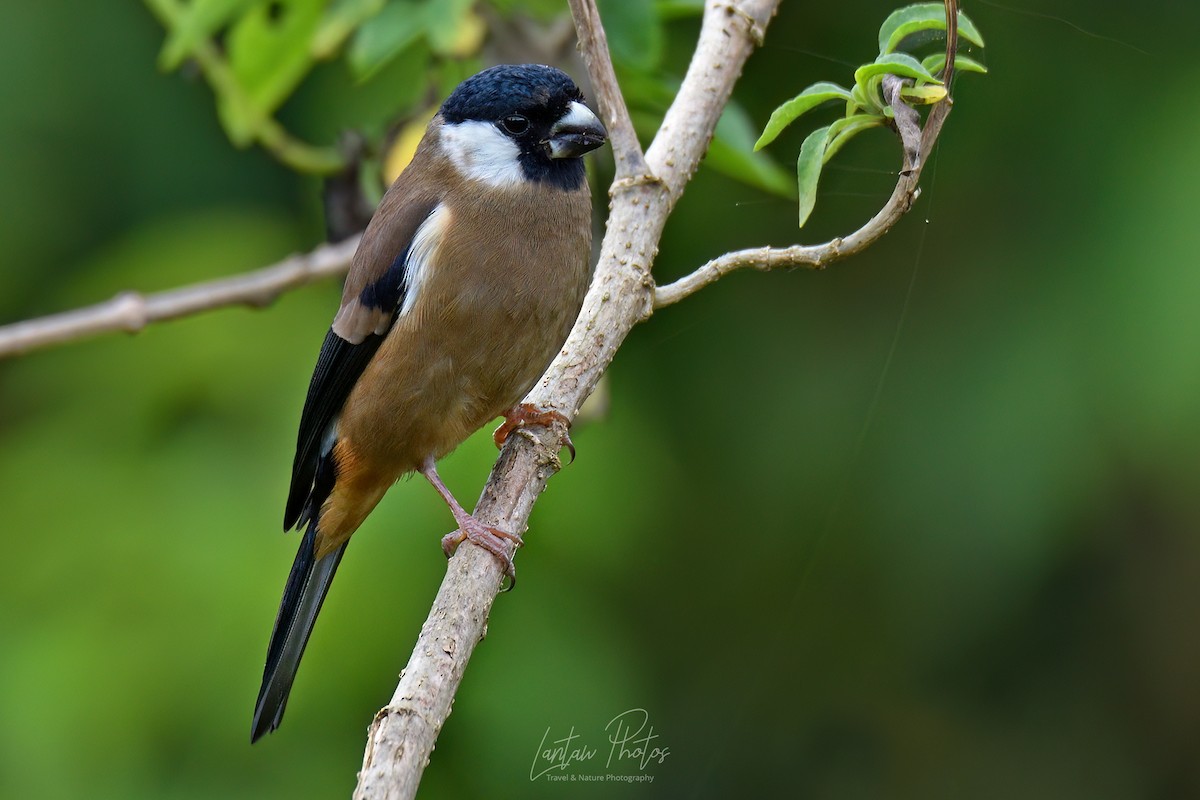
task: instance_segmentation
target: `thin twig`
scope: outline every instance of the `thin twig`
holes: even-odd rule
[[[595,275],[579,319],[561,352],[525,401],[573,417],[593,389],[632,326],[650,314],[653,284],[649,271],[668,215],[704,153],[744,63],[757,44],[779,0],[745,0],[726,2],[708,1],[696,52],[677,96],[645,158],[649,171],[635,172],[611,189],[611,211]],[[481,640],[502,576],[497,559],[476,546],[463,546],[457,551],[390,703],[377,714],[368,731],[368,741],[355,798],[412,798],[476,644]],[[556,455],[560,432],[534,428],[509,438],[473,513],[483,524],[517,532],[524,531],[534,503],[559,465]],[[593,51],[604,39],[591,33],[600,24],[583,3],[572,3],[579,35],[595,86],[605,85],[595,69],[607,57]]]
[[[948,89],[951,84],[954,73],[957,48],[958,14],[958,0],[944,0],[947,19],[947,40],[946,59],[941,78]]]
[[[761,247],[727,253],[708,262],[693,272],[669,284],[657,287],[654,294],[654,310],[674,304],[735,271],[742,269],[769,271],[776,269],[801,267],[820,270],[835,262],[860,252],[884,236],[911,208],[919,194],[918,182],[928,154],[936,140],[936,131],[930,136],[930,129],[939,130],[946,113],[939,114],[936,129],[933,125],[935,109],[926,125],[916,167],[909,168],[909,152],[906,148],[905,166],[888,201],[867,223],[849,235],[815,245],[795,245],[783,248]]]
[[[130,291],[119,294],[108,301],[91,306],[0,327],[0,358],[11,357],[42,348],[114,331],[137,332],[151,323],[174,319],[226,306],[243,305],[259,308],[266,306],[288,290],[346,272],[358,241],[358,236],[337,244],[324,245],[309,253],[294,255],[274,265],[232,277],[208,281],[148,295]]]
[[[604,29],[594,0],[568,0],[575,21],[580,49],[599,103],[601,114],[608,131],[616,165],[616,181],[624,180],[646,175],[647,167],[629,112],[617,81]]]

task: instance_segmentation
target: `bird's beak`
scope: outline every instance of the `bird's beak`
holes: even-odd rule
[[[607,132],[603,125],[593,112],[582,103],[571,101],[567,112],[551,129],[547,142],[551,158],[576,158],[601,146],[607,140]]]

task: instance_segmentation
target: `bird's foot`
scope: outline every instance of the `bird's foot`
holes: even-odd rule
[[[567,417],[558,411],[543,409],[531,404],[524,403],[516,406],[505,413],[505,422],[500,425],[492,436],[497,447],[501,448],[512,432],[528,425],[538,425],[549,428],[554,422],[561,422],[564,428],[562,446],[566,447],[570,453],[572,463],[576,455],[575,447],[569,433],[571,422]]]
[[[505,574],[509,580],[509,584],[505,591],[511,590],[516,584],[515,567],[510,551],[509,542],[515,549],[524,545],[522,536],[482,524],[472,516],[468,515],[459,520],[460,528],[442,538],[442,548],[447,558],[451,557],[464,540],[468,540],[492,554],[500,563]]]
[[[515,569],[509,543],[516,549],[524,545],[520,535],[511,533],[485,525],[469,513],[465,511],[442,481],[437,472],[434,457],[428,456],[417,470],[427,478],[449,507],[459,528],[442,538],[442,549],[449,559],[464,540],[469,540],[490,553],[499,561],[504,573],[510,579],[505,591],[511,590],[515,585]]]

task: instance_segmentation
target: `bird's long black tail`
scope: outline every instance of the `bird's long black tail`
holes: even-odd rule
[[[316,519],[310,521],[288,578],[268,649],[265,670],[254,714],[251,739],[252,743],[279,726],[294,679],[308,639],[346,547],[348,541],[319,560],[315,559]]]

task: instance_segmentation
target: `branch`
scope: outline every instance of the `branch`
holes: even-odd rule
[[[174,319],[225,306],[246,305],[257,308],[265,307],[287,291],[346,271],[358,242],[358,236],[334,245],[324,245],[307,254],[294,255],[274,265],[233,277],[204,282],[149,295],[132,292],[124,292],[103,303],[41,318],[19,322],[0,327],[0,358],[15,356],[46,347],[113,331],[138,332],[150,323]]]
[[[839,237],[818,245],[809,246],[795,245],[784,248],[759,247],[728,253],[710,261],[685,277],[654,290],[654,310],[674,304],[732,272],[746,268],[762,271],[800,267],[820,270],[832,263],[860,252],[883,237],[912,206],[919,195],[919,178],[953,105],[950,95],[931,109],[923,130],[919,129],[917,112],[903,102],[900,91],[905,82],[889,74],[883,81],[885,99],[894,110],[897,132],[903,144],[903,162],[896,187],[882,209],[858,230],[845,237]],[[957,51],[957,0],[945,0],[947,20],[946,65],[942,78],[949,87]]]
[[[595,275],[579,318],[563,349],[525,401],[574,417],[632,327],[652,312],[653,281],[650,269],[666,219],[702,157],[744,63],[761,38],[779,0],[707,1],[698,46],[679,92],[645,158],[647,172],[628,165],[610,190],[611,210]],[[488,614],[503,579],[497,559],[476,546],[461,546],[452,561],[391,702],[377,714],[371,725],[355,799],[413,797],[437,736],[448,715],[469,658],[484,633]],[[507,442],[473,513],[483,524],[511,531],[524,531],[534,503],[560,465],[556,455],[560,431],[524,428]],[[616,86],[604,72],[609,56],[599,50],[604,36],[592,0],[571,3],[584,56],[618,147],[618,169],[633,147],[617,139],[622,123]]]
[[[616,166],[616,181],[646,175],[647,167],[629,112],[616,79],[605,32],[594,0],[568,0],[575,21],[580,49],[595,91],[603,120],[608,132]]]

